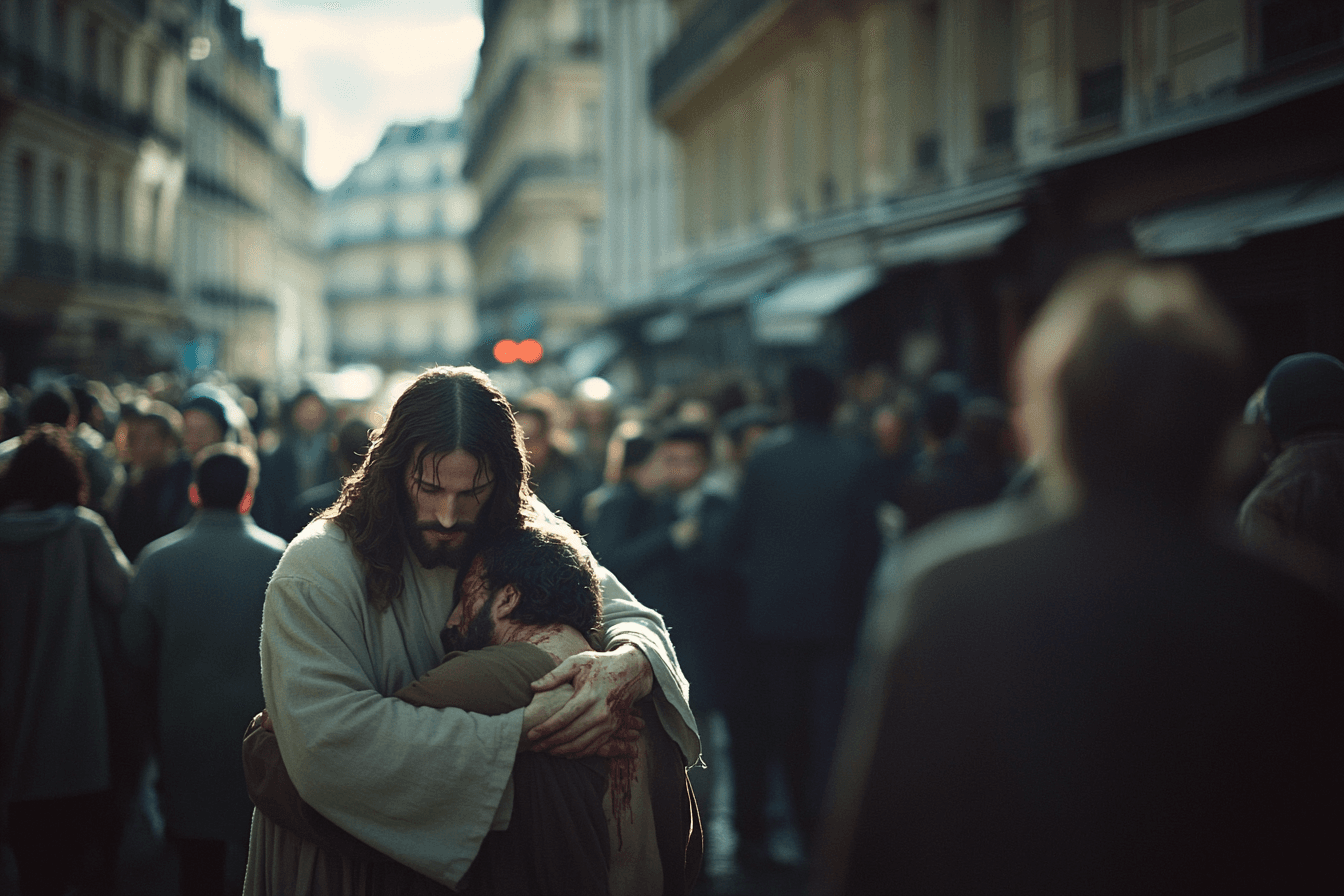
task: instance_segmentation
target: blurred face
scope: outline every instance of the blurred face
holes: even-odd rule
[[[406,483],[409,499],[408,539],[413,552],[424,568],[443,566],[458,568],[472,552],[476,519],[493,491],[493,477],[469,453],[459,449],[450,454],[426,455],[418,468],[408,468]]]
[[[708,466],[708,459],[704,450],[700,445],[689,442],[667,442],[660,446],[659,453],[663,469],[664,483],[671,490],[679,493],[694,487],[704,475]]]
[[[137,421],[129,424],[127,428],[126,453],[129,464],[138,469],[155,469],[168,464],[172,443],[163,436],[158,426],[149,422]]]
[[[202,448],[223,441],[224,434],[215,419],[207,412],[193,408],[183,412],[183,429],[182,434],[183,446],[190,455],[195,456]]]
[[[319,431],[326,422],[328,416],[326,407],[318,397],[312,395],[308,395],[298,402],[293,409],[293,419],[296,426],[302,432],[311,434]]]
[[[477,650],[495,643],[496,624],[493,615],[495,598],[482,574],[482,562],[478,557],[465,574],[460,587],[458,601],[448,620],[442,637],[446,652]]]

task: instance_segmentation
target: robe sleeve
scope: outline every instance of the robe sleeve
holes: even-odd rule
[[[377,637],[360,581],[284,575],[284,561],[267,591],[261,638],[262,675],[266,701],[289,772],[301,796],[325,817],[380,852],[435,881],[455,888],[467,871],[494,819],[509,781],[522,727],[522,709],[493,718],[458,710],[417,707],[381,693],[370,642]]]
[[[652,695],[659,718],[664,728],[681,750],[688,766],[700,762],[701,743],[695,719],[690,709],[688,684],[679,666],[671,640],[661,615],[641,603],[604,567],[598,569],[603,591],[604,646],[608,649],[625,644],[632,644],[641,650],[650,663],[656,684]]]

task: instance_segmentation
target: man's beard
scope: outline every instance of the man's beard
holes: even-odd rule
[[[418,522],[411,511],[406,522],[408,544],[422,567],[429,569],[445,566],[454,569],[462,569],[475,552],[475,524],[463,521],[447,528],[432,522]],[[460,532],[465,535],[460,544],[430,544],[424,532],[448,533]]]
[[[445,653],[476,650],[489,646],[493,643],[496,625],[492,614],[494,595],[491,595],[481,606],[468,624],[465,633],[456,628],[445,628],[441,633],[441,640]]]

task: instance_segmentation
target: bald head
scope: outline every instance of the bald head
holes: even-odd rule
[[[1039,464],[1050,496],[1058,500],[1126,495],[1188,503],[1200,497],[1229,423],[1234,420],[1242,397],[1242,348],[1239,333],[1192,272],[1181,266],[1151,264],[1129,258],[1107,256],[1081,266],[1061,280],[1025,337],[1014,366],[1015,399],[1014,422],[1027,454]]]

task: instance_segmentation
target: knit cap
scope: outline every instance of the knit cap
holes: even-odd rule
[[[1310,431],[1335,429],[1344,430],[1344,363],[1329,354],[1312,352],[1292,355],[1279,362],[1270,373],[1265,384],[1264,413],[1272,435],[1281,444]]]

